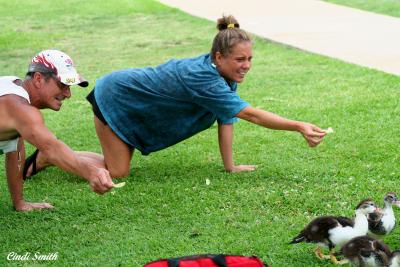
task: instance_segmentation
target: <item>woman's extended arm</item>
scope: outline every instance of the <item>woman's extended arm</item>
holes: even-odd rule
[[[326,134],[326,132],[318,127],[314,125],[309,123],[291,120],[281,117],[273,113],[259,109],[248,106],[239,112],[236,116],[237,117],[259,125],[267,128],[279,130],[296,131],[300,132],[308,143],[310,147],[314,147],[318,145]]]

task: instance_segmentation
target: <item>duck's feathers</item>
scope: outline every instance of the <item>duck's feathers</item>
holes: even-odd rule
[[[388,211],[384,212],[375,212],[368,215],[368,227],[370,231],[371,232],[376,235],[383,235],[387,234],[392,231],[395,226],[396,221],[394,216],[393,211]]]
[[[375,224],[370,224],[369,222],[369,228],[370,232],[371,232],[376,235],[384,235],[388,233],[387,229],[384,226],[382,221],[380,221]]]
[[[354,227],[354,220],[346,217],[340,216],[338,217],[336,217],[336,218],[340,224],[344,227],[348,226],[353,227]]]
[[[399,267],[400,265],[400,250],[396,250],[392,252],[392,256],[391,258],[389,267]]]
[[[374,212],[367,215],[367,216],[369,223],[374,224],[375,224],[381,220],[383,216],[383,213],[381,212],[376,211]]]
[[[292,239],[291,244],[302,242],[320,243],[324,243],[328,245],[331,243],[328,239],[329,235],[329,230],[339,226],[340,225],[345,226],[349,226],[354,227],[354,222],[350,219],[345,217],[339,216],[341,217],[333,216],[323,216],[316,218],[312,221],[301,231],[299,235]]]
[[[380,235],[382,235],[386,233],[386,231],[383,227],[382,218],[383,218],[383,214],[384,213],[375,211],[376,212],[371,213],[367,215],[368,221],[368,227],[371,232]]]
[[[359,266],[374,266],[379,267],[388,266],[391,255],[390,249],[387,245],[380,241],[371,237],[367,236],[360,236],[352,239],[343,246],[341,250],[343,256],[351,261],[354,265]]]

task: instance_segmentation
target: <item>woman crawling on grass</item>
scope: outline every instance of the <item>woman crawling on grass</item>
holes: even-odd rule
[[[248,34],[239,28],[237,20],[232,16],[224,16],[217,21],[218,32],[213,41],[211,52],[194,58],[171,60],[159,66],[136,69],[127,69],[113,72],[97,80],[95,88],[87,97],[93,108],[95,128],[102,147],[104,156],[88,152],[77,152],[89,160],[96,162],[101,166],[106,166],[112,177],[123,177],[129,174],[131,160],[135,149],[145,155],[169,147],[210,127],[217,121],[220,152],[226,172],[252,171],[256,167],[252,165],[238,165],[234,163],[232,150],[233,124],[238,118],[272,129],[300,132],[311,147],[318,145],[327,133],[311,123],[289,120],[272,113],[251,106],[236,93],[237,84],[242,82],[246,74],[250,70],[252,58],[252,42]],[[32,170],[31,165],[37,165],[39,169],[46,166],[46,160],[39,156],[37,163],[35,157],[31,158],[26,167],[27,176],[33,175],[37,170]]]

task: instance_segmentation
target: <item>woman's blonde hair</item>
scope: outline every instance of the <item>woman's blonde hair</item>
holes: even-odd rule
[[[224,56],[228,55],[233,47],[237,44],[243,42],[251,42],[251,39],[248,33],[241,29],[239,24],[237,20],[231,15],[227,16],[223,16],[217,20],[217,28],[219,31],[214,38],[211,50],[211,56],[214,61],[216,52],[220,52]]]

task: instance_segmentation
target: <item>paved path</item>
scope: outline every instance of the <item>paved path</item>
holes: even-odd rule
[[[315,53],[324,55],[360,65],[376,69],[393,74],[400,75],[400,19],[336,5],[316,0],[158,0],[162,3],[178,8],[190,14],[215,21],[223,14],[232,14],[237,18],[243,29],[271,40]]]

